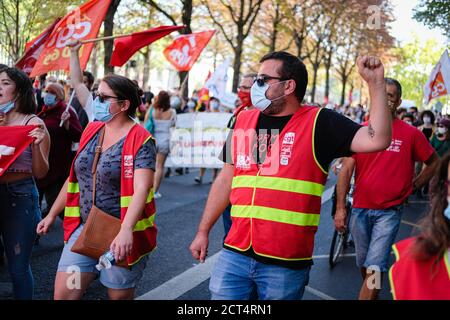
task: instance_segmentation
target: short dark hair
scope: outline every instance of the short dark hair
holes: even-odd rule
[[[288,80],[293,79],[296,84],[295,95],[301,103],[303,100],[305,95],[308,82],[308,73],[305,64],[297,57],[287,52],[283,51],[275,51],[277,52],[272,52],[265,55],[261,58],[260,63],[269,60],[278,60],[282,62],[282,67],[278,72],[282,80]]]
[[[29,78],[27,74],[21,70],[17,68],[7,67],[3,69],[0,69],[0,73],[5,72],[11,80],[15,83],[16,89],[16,95],[15,110],[20,113],[25,114],[31,114],[35,113],[37,108],[32,83]]]
[[[170,103],[170,96],[168,92],[166,91],[160,91],[158,94],[157,99],[155,99],[154,106],[155,109],[160,109],[164,111],[165,111],[169,110],[171,106]]]
[[[434,124],[435,120],[435,116],[433,112],[429,110],[424,110],[420,115],[420,119],[423,123],[423,117],[427,115],[430,117],[431,123],[432,124]]]
[[[387,85],[393,85],[395,86],[397,90],[398,98],[401,98],[402,96],[402,87],[399,81],[395,79],[391,78],[385,78],[385,81]]]
[[[128,100],[130,103],[127,113],[129,116],[134,117],[137,109],[141,103],[140,98],[138,94],[138,88],[135,83],[126,77],[114,74],[109,74],[101,80],[103,81],[108,85],[118,98],[118,100]]]
[[[83,77],[84,75],[87,79],[90,87],[89,89],[91,89],[91,88],[94,83],[95,78],[94,77],[92,73],[88,71],[83,71]]]
[[[0,64],[0,70],[2,70],[8,68],[8,66],[4,64]]]
[[[405,120],[403,119],[408,118],[412,121],[414,121],[414,117],[411,113],[407,113],[403,115],[402,114],[401,120]]]

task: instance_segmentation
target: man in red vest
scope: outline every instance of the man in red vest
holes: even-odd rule
[[[195,259],[203,263],[207,254],[209,232],[230,200],[232,224],[211,277],[210,284],[212,299],[251,299],[257,294],[259,299],[300,299],[308,282],[314,244],[314,237],[319,221],[322,194],[327,177],[329,164],[336,157],[349,156],[353,152],[372,152],[385,149],[391,141],[391,120],[387,106],[383,66],[379,59],[367,56],[359,58],[357,62],[360,74],[368,84],[372,105],[370,125],[363,127],[331,110],[317,108],[302,104],[308,81],[307,69],[300,59],[286,52],[272,52],[261,58],[261,65],[251,89],[251,99],[255,109],[240,113],[223,151],[227,156],[225,165],[212,187],[197,234],[190,247],[190,251]]]
[[[404,202],[413,191],[419,189],[429,181],[438,163],[439,158],[423,133],[413,126],[396,118],[396,110],[401,104],[402,87],[397,80],[386,78],[386,88],[392,119],[392,143],[386,150],[374,153],[359,153],[345,159],[338,178],[335,222],[336,230],[344,231],[347,214],[345,200],[351,177],[355,167],[355,188],[353,196],[353,206],[350,224],[350,231],[355,242],[357,266],[361,268],[363,283],[359,296],[360,300],[377,299],[381,286],[382,274],[388,271],[390,251],[400,225]],[[427,167],[414,179],[414,166],[416,161],[425,163]]]

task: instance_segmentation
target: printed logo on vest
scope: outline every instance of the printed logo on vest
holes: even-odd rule
[[[124,166],[127,167],[132,167],[133,165],[133,155],[124,155]]]
[[[286,144],[288,145],[292,145],[294,144],[295,136],[295,132],[289,132],[285,134],[283,139],[283,143],[281,144],[286,145]]]
[[[124,178],[127,179],[132,179],[133,177],[133,168],[124,168]]]
[[[250,158],[248,155],[244,154],[237,154],[237,159],[236,168],[244,170],[246,170],[250,169]]]

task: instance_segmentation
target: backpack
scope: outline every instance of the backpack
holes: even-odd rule
[[[149,117],[147,121],[144,125],[145,129],[153,135],[154,135],[155,125],[153,119],[153,107],[150,107]]]

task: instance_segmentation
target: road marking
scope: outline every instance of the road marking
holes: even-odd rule
[[[205,263],[200,263],[166,282],[158,287],[150,291],[143,295],[139,296],[136,300],[174,300],[201,284],[203,282],[210,278],[211,271],[219,255],[219,252],[205,260]]]
[[[419,228],[419,225],[405,220],[401,220],[401,223],[412,226],[416,228]]]
[[[317,255],[312,257],[314,259],[328,259],[329,257],[329,255]],[[349,254],[341,254],[340,257],[356,257],[356,253],[351,253]]]
[[[201,263],[191,268],[169,280],[158,287],[136,298],[136,300],[174,300],[193,289],[205,281],[210,278],[211,272],[214,265],[218,258],[219,252],[205,260],[205,263]],[[314,295],[322,299],[329,300],[335,300],[335,299],[315,289],[306,286],[305,290]],[[335,187],[330,187],[322,194],[322,204],[331,199]]]
[[[308,286],[304,289],[308,292],[322,299],[323,300],[337,300],[337,299],[330,296],[320,291],[315,289]]]

